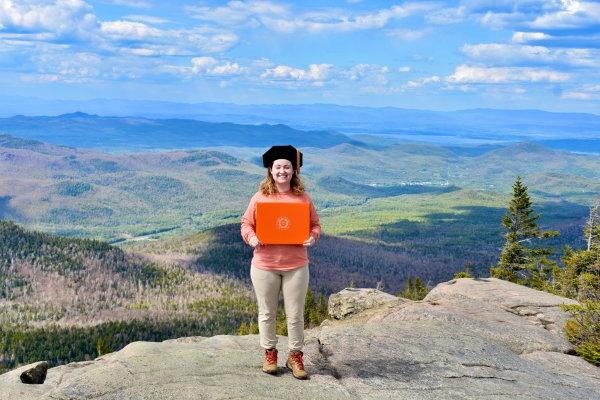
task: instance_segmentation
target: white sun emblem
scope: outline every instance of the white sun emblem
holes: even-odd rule
[[[277,220],[277,226],[279,230],[285,230],[289,229],[290,225],[290,219],[285,216],[280,216]]]

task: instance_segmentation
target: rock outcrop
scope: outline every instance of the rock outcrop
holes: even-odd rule
[[[337,320],[346,318],[351,315],[356,314],[364,310],[376,307],[386,303],[395,302],[399,303],[411,300],[400,298],[375,289],[367,289],[347,288],[337,293],[329,296],[328,313],[330,317]]]
[[[343,319],[326,320],[320,327],[306,331],[305,364],[311,378],[306,381],[295,380],[285,368],[287,337],[280,337],[279,375],[273,376],[261,373],[261,355],[257,335],[239,336],[187,337],[160,342],[134,342],[117,352],[105,355],[92,361],[73,363],[49,369],[44,385],[27,385],[20,382],[19,375],[27,366],[0,375],[0,399],[183,399],[437,399],[600,399],[600,369],[571,354],[574,350],[563,335],[562,326],[567,316],[558,306],[571,300],[490,278],[486,279],[461,279],[439,284],[422,302],[395,298],[372,289],[351,289],[332,297],[332,312]]]

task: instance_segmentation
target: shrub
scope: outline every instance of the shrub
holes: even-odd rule
[[[580,305],[568,305],[562,306],[563,310],[570,312],[574,318],[567,321],[565,325],[565,331],[569,341],[576,345],[576,353],[594,365],[600,366],[600,302],[587,300]]]

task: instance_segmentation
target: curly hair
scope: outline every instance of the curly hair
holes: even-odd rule
[[[278,193],[277,186],[275,181],[272,176],[269,168],[267,168],[267,175],[260,184],[259,189],[264,195],[272,195]],[[290,183],[291,190],[293,194],[298,195],[302,195],[305,190],[305,186],[301,179],[296,170],[294,170]]]

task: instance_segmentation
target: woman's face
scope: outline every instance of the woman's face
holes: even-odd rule
[[[270,172],[275,182],[279,184],[285,184],[290,182],[293,174],[293,169],[292,164],[289,160],[285,159],[278,159],[273,162]]]

